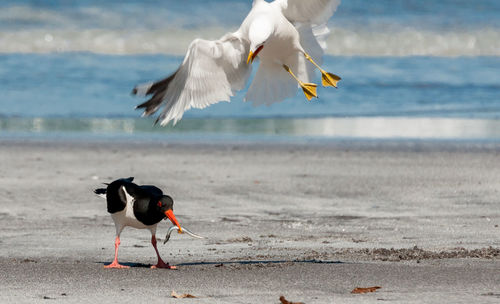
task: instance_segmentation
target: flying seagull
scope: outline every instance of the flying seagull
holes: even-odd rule
[[[326,24],[337,8],[341,0],[276,0],[269,2],[262,0],[254,0],[252,9],[236,32],[224,35],[221,39],[213,41],[197,39],[192,42],[180,67],[170,76],[162,80],[137,86],[132,93],[141,96],[151,96],[149,100],[137,106],[136,109],[144,109],[143,116],[150,116],[163,108],[156,122],[166,126],[171,120],[175,125],[182,117],[184,112],[192,108],[201,109],[221,101],[229,101],[236,92],[245,88],[251,72],[251,64],[257,56],[261,60],[258,70],[246,94],[245,100],[250,101],[257,105],[278,102],[295,95],[298,85],[303,91],[307,99],[317,98],[317,85],[312,82],[316,68],[322,72],[322,85],[336,87],[341,78],[324,70],[320,66],[326,45],[325,37],[329,32]]]

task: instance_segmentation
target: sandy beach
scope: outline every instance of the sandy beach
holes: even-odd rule
[[[0,144],[0,303],[39,303],[54,302],[77,303],[278,303],[281,294],[291,301],[310,303],[496,303],[500,300],[500,195],[500,145],[483,143],[393,142],[339,142],[324,146],[317,145],[221,144],[216,145],[100,142],[47,142],[4,140]],[[115,230],[104,201],[91,191],[116,178],[134,176],[137,183],[157,185],[174,198],[176,216],[183,226],[209,238],[199,240],[176,234],[158,248],[165,260],[178,266],[178,270],[152,270],[147,267],[156,261],[148,231],[127,228],[122,235],[119,261],[134,267],[127,270],[107,270],[102,267],[113,259]],[[350,294],[354,287],[381,286],[376,292],[362,295]],[[195,299],[172,299],[171,291],[194,294]],[[159,225],[157,237],[163,239],[170,223],[164,222]]]

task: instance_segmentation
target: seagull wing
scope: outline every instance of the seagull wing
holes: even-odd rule
[[[326,23],[334,13],[342,0],[276,0],[281,7],[284,16],[293,23],[299,22],[302,23],[309,23],[318,25]]]
[[[173,120],[175,125],[182,117],[184,112],[192,108],[201,109],[221,101],[229,102],[231,97],[238,91],[244,88],[251,71],[251,66],[246,64],[246,57],[249,51],[249,43],[237,33],[230,33],[215,41],[211,41],[199,39],[194,40],[189,47],[183,62],[175,73],[159,82],[142,85],[135,88],[133,93],[139,95],[152,95],[151,99],[136,107],[145,109],[144,116],[153,115],[160,107],[165,106],[157,121],[164,125]]]

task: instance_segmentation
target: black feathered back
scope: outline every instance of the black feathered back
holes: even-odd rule
[[[124,210],[126,206],[126,201],[123,195],[120,195],[121,190],[119,189],[123,186],[127,187],[127,185],[132,184],[134,177],[130,177],[125,179],[119,179],[109,184],[106,190],[107,208],[108,213],[115,213]]]

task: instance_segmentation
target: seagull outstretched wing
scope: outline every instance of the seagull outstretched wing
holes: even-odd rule
[[[292,22],[311,23],[311,24],[320,25],[326,23],[332,16],[340,4],[341,0],[276,0],[282,8],[283,14],[286,18]]]
[[[149,116],[155,113],[163,106],[163,110],[157,120],[163,126],[173,120],[174,124],[182,118],[184,112],[192,108],[201,109],[221,101],[229,101],[236,91],[243,89],[251,72],[251,65],[247,65],[246,61],[249,50],[248,40],[240,38],[237,34],[230,33],[215,41],[211,41],[199,39],[194,40],[189,47],[183,62],[175,73],[161,81],[137,86],[132,93],[139,95],[152,95],[149,100],[136,107],[145,111],[143,115]]]

